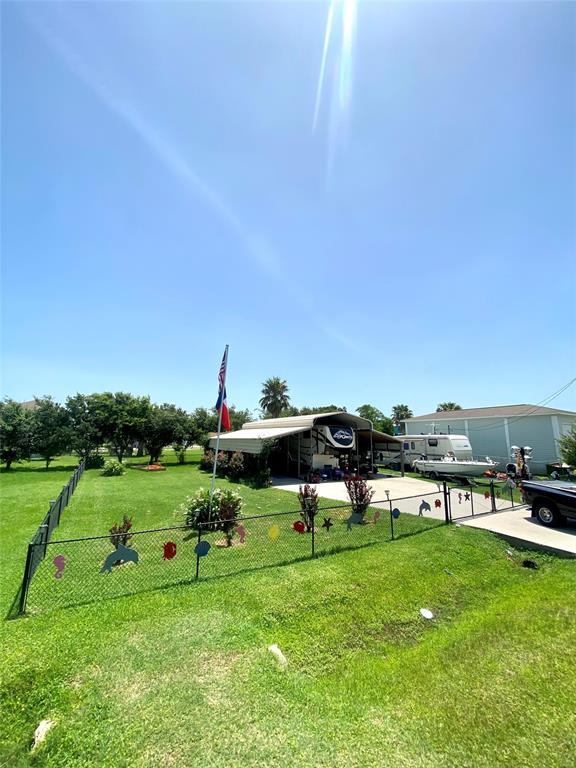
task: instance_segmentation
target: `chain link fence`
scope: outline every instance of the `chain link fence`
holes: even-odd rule
[[[9,613],[9,617],[21,614],[25,611],[28,591],[31,582],[38,568],[46,555],[54,530],[59,524],[63,509],[68,505],[71,498],[85,469],[85,461],[82,460],[56,499],[50,501],[49,508],[28,545],[26,560],[22,584],[17,594]]]
[[[110,535],[30,544],[32,549],[41,548],[41,556],[22,607],[30,613],[93,602],[196,581],[228,576],[296,562],[345,550],[375,545],[424,532],[447,522],[444,510],[435,518],[421,514],[403,514],[407,500],[386,500],[372,503],[363,517],[357,516],[349,503],[319,508],[312,524],[307,525],[299,510],[237,519],[229,537],[221,530],[213,530],[214,524],[202,524],[199,529],[177,526],[127,533],[117,549]],[[426,501],[426,497],[436,497],[443,507],[447,495],[432,492],[418,497],[410,497],[411,503]]]

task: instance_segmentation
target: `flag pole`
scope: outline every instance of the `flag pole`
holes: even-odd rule
[[[224,403],[224,397],[227,371],[228,353],[229,345],[226,344],[224,356],[224,374],[222,384],[222,402],[221,400],[218,416],[218,422],[216,447],[214,459],[210,494],[209,521],[211,517],[212,503],[213,492],[214,493],[217,464],[218,455],[221,430],[222,414]]]

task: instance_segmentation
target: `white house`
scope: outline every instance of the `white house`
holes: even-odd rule
[[[510,460],[511,446],[530,446],[533,450],[532,471],[537,474],[546,472],[546,465],[560,460],[557,442],[562,435],[567,434],[576,422],[576,412],[526,404],[477,408],[432,413],[404,420],[405,434],[464,434],[468,436],[475,456],[488,456],[504,464]]]

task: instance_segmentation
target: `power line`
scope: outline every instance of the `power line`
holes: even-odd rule
[[[537,404],[529,411],[523,414],[508,419],[508,425],[512,424],[537,412],[541,407],[546,405],[551,402],[559,396],[576,382],[576,377],[574,377],[553,394],[545,398]],[[467,432],[475,432],[498,429],[502,426],[500,424],[488,426],[469,427]],[[454,416],[454,420],[465,420],[465,417]],[[430,419],[430,421],[434,421],[434,419]],[[496,416],[493,418],[500,418]]]

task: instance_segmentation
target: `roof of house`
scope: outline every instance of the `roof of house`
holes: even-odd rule
[[[576,412],[545,407],[541,406],[526,404],[498,406],[435,412],[403,420],[404,422],[419,421],[430,421],[463,419],[508,417],[550,415],[565,415],[576,416]]]

